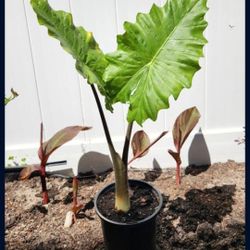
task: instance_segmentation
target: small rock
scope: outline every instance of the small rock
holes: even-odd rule
[[[68,211],[66,215],[64,226],[66,228],[68,228],[72,226],[74,221],[73,222],[74,217],[74,213],[72,211]]]

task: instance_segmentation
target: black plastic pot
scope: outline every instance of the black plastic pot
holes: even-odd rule
[[[142,181],[136,180],[129,180],[129,186],[135,186],[140,185],[151,189],[156,196],[159,202],[159,204],[154,213],[150,216],[142,220],[132,224],[115,222],[108,219],[103,216],[98,209],[97,205],[98,197],[105,192],[111,189],[114,189],[114,183],[108,185],[103,188],[96,196],[94,202],[96,211],[101,220],[102,227],[105,245],[105,250],[156,250],[155,238],[156,234],[156,217],[162,207],[163,201],[161,193],[148,183]]]

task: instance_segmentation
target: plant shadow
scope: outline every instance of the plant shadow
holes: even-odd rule
[[[83,175],[89,172],[93,172],[95,174],[99,174],[99,175],[111,169],[112,169],[112,163],[109,156],[98,152],[92,151],[91,151],[82,155],[79,160],[77,168],[79,175]]]
[[[202,132],[201,128],[200,128],[198,133],[196,133],[191,143],[188,153],[188,165],[185,170],[185,174],[187,175],[189,174],[194,176],[198,175],[203,172],[207,171],[211,164],[211,160],[209,151],[206,142],[205,138]]]
[[[150,170],[145,173],[144,174],[144,180],[147,181],[153,182],[158,178],[160,177],[162,173],[162,169],[159,164],[157,160],[155,158],[153,161],[153,170]]]

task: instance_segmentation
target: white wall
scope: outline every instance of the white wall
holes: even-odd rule
[[[30,163],[38,161],[36,153],[39,141],[39,132],[40,122],[43,121],[45,128],[45,137],[48,138],[58,130],[66,126],[82,124],[93,126],[92,130],[83,133],[55,153],[49,161],[68,160],[68,167],[75,167],[82,153],[93,151],[108,153],[103,131],[97,109],[90,88],[82,78],[76,72],[73,58],[61,48],[58,41],[48,37],[46,28],[37,24],[37,20],[28,0],[6,0],[6,32],[5,36],[6,48],[6,74],[5,91],[8,96],[11,86],[21,95],[6,107],[5,123],[6,127],[6,161],[9,155],[17,156],[17,160],[25,156]],[[202,68],[194,77],[192,88],[183,90],[177,102],[172,100],[170,109],[160,112],[156,123],[149,121],[145,122],[144,128],[153,140],[162,130],[171,130],[174,121],[178,114],[185,109],[194,105],[198,107],[202,116],[198,125],[187,141],[182,151],[183,165],[188,165],[188,152],[195,133],[201,128],[204,135],[210,156],[212,162],[232,160],[244,161],[244,145],[237,145],[234,140],[244,135],[245,112],[244,108],[245,88],[245,66],[244,32],[245,8],[243,0],[208,0],[209,11],[206,16],[209,24],[205,32],[208,43],[205,47],[205,57],[200,60]],[[122,25],[125,20],[134,22],[136,12],[148,12],[152,3],[162,4],[164,0],[107,0],[103,1],[97,0],[50,0],[51,5],[55,8],[73,12],[74,24],[83,26],[88,30],[93,32],[102,49],[107,53],[116,49],[116,34],[124,32]],[[148,156],[133,163],[135,167],[151,167],[154,157],[162,167],[174,167],[174,162],[166,150],[172,146],[171,132],[151,150]],[[116,147],[121,151],[126,127],[126,107],[117,104],[113,115],[107,112],[107,118]],[[134,131],[141,128],[135,125]],[[200,158],[200,151],[196,156]]]

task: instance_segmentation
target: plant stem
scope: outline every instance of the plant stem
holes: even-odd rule
[[[95,98],[101,119],[103,126],[103,127],[105,134],[106,139],[109,146],[111,155],[113,155],[115,151],[112,140],[110,135],[109,130],[104,113],[102,107],[99,97],[95,88],[94,84],[90,84],[91,88]]]
[[[77,199],[78,185],[78,180],[76,176],[74,176],[73,179],[73,184],[72,182],[73,190],[73,208],[76,208],[77,206]]]
[[[181,183],[180,172],[180,163],[177,162],[176,167],[176,183],[178,187]]]
[[[43,139],[43,124],[41,121],[40,128],[40,146],[42,149]],[[44,152],[41,153],[44,154]]]
[[[130,207],[130,201],[128,187],[128,180],[127,169],[127,165],[125,165],[120,156],[116,152],[116,156],[114,159],[115,180],[115,209],[118,211],[124,212],[125,213],[129,211]]]
[[[133,121],[132,123],[129,123],[127,129],[126,136],[123,149],[122,160],[125,166],[126,165],[127,167],[128,163],[128,159],[129,147],[131,136],[132,129],[133,125]]]
[[[49,199],[46,184],[46,173],[45,169],[46,163],[44,157],[44,153],[42,145],[43,145],[43,124],[41,121],[40,130],[40,146],[42,150],[42,156],[41,163],[40,176],[42,187],[42,197],[43,201],[42,202],[43,204],[47,204],[49,203]]]
[[[42,195],[43,199],[42,203],[44,204],[48,204],[49,203],[49,199],[46,185],[46,178],[45,165],[41,165],[41,171],[40,176],[42,187]]]
[[[130,208],[130,202],[128,188],[127,166],[123,162],[121,158],[117,152],[115,150],[109,131],[105,116],[102,107],[100,100],[95,88],[94,84],[90,84],[98,108],[106,138],[109,148],[114,168],[115,176],[115,207],[118,211],[127,212]],[[125,156],[123,157],[126,157],[126,153]],[[129,127],[131,126],[130,124]]]

